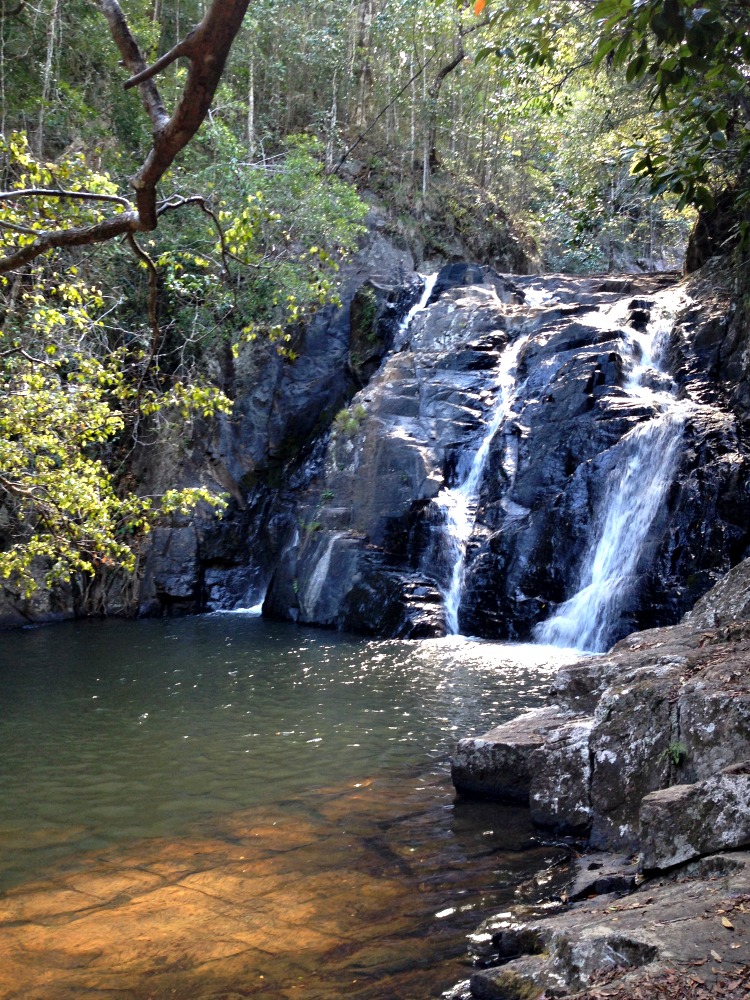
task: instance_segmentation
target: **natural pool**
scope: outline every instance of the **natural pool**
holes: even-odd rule
[[[0,998],[177,997],[422,998],[436,996],[464,974],[465,935],[483,916],[506,907],[518,889],[532,901],[540,892],[532,877],[556,856],[537,841],[523,811],[454,800],[446,760],[458,736],[481,731],[542,700],[552,672],[576,654],[542,647],[510,646],[453,638],[417,642],[376,641],[270,622],[249,614],[218,614],[178,620],[73,623],[3,633],[0,646]]]

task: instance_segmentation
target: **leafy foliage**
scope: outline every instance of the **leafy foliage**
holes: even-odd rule
[[[216,214],[199,198],[203,213],[179,227],[165,226],[130,262],[116,245],[102,251],[95,261],[81,257],[49,258],[0,278],[0,293],[4,307],[0,349],[0,582],[28,594],[36,587],[42,566],[47,586],[112,565],[132,570],[139,538],[162,516],[191,511],[199,503],[220,511],[226,501],[202,488],[170,490],[159,498],[139,495],[121,474],[121,464],[134,443],[159,436],[159,423],[211,417],[231,410],[230,400],[201,374],[200,359],[218,322],[235,313],[237,327],[245,317],[247,337],[262,334],[286,344],[288,326],[336,295],[333,280],[340,256],[355,249],[366,209],[349,186],[323,172],[315,142],[301,138],[273,170],[256,175],[256,194],[248,194],[248,179],[237,164],[232,181],[213,194],[224,206]],[[92,168],[83,152],[72,150],[48,162],[34,157],[25,133],[12,133],[1,145],[6,187],[19,195],[4,199],[0,213],[0,243],[7,253],[27,245],[50,228],[87,227],[121,208],[118,187],[109,172]],[[197,201],[180,193],[197,178],[213,189],[211,156],[196,156],[190,173],[173,172],[176,205]],[[191,346],[188,329],[201,331]],[[94,272],[101,284],[86,279]]]
[[[521,259],[520,245],[544,267],[578,271],[676,266],[695,208],[708,209],[723,189],[732,188],[740,208],[748,193],[750,48],[747,5],[741,0],[591,0],[421,0],[299,0],[292,15],[273,0],[257,0],[248,11],[211,109],[196,136],[159,182],[158,229],[125,243],[109,243],[94,255],[80,248],[63,250],[19,267],[0,280],[0,432],[0,578],[31,587],[38,556],[58,580],[111,562],[131,567],[138,538],[162,512],[209,499],[203,493],[142,498],[123,474],[130,450],[158,437],[163,426],[211,418],[231,405],[215,384],[231,385],[231,350],[257,350],[270,341],[290,360],[307,317],[335,297],[338,266],[360,241],[366,208],[345,176],[375,191],[392,210],[392,228],[419,253],[452,256],[460,244],[488,261]],[[152,144],[152,126],[135,92],[122,90],[123,74],[100,12],[87,0],[41,0],[36,4],[0,8],[0,170],[3,188],[17,194],[0,202],[0,251],[7,256],[54,230],[97,226],[132,209],[129,179]],[[153,61],[184,39],[206,8],[194,0],[130,1],[127,16],[145,58]],[[172,60],[157,75],[166,113],[183,95],[188,69]]]
[[[161,412],[177,403],[185,414],[197,408],[208,416],[228,405],[216,390],[174,385],[168,394],[141,393],[132,381],[131,367],[139,367],[124,347],[98,359],[80,346],[99,326],[93,315],[104,304],[99,292],[70,277],[56,287],[58,301],[49,305],[39,290],[45,277],[37,272],[31,290],[20,293],[32,308],[24,311],[23,331],[0,339],[0,490],[4,549],[0,553],[0,579],[30,595],[37,584],[37,569],[41,558],[47,585],[69,580],[78,572],[92,573],[103,565],[133,569],[136,536],[148,531],[156,518],[177,510],[187,511],[201,501],[218,510],[225,501],[201,488],[167,492],[156,504],[153,498],[119,490],[116,477],[107,464],[109,449],[138,414]]]
[[[598,20],[596,63],[606,62],[615,70],[623,70],[627,82],[645,82],[652,102],[658,109],[651,129],[640,134],[634,173],[650,177],[652,194],[670,191],[679,196],[679,206],[690,204],[706,209],[712,209],[717,191],[746,182],[750,160],[750,31],[750,17],[746,4],[725,0],[708,0],[700,5],[678,0],[600,0],[593,13]]]

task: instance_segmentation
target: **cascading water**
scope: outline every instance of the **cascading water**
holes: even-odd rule
[[[476,520],[476,505],[492,441],[507,417],[514,397],[515,371],[519,353],[527,338],[520,337],[508,346],[501,356],[496,384],[497,397],[494,412],[476,451],[466,453],[462,458],[458,472],[459,483],[454,487],[447,487],[440,491],[434,502],[443,513],[444,525],[443,532],[447,541],[449,573],[448,585],[443,594],[446,626],[450,634],[459,634],[458,616],[464,577],[467,547]]]
[[[308,613],[312,616],[322,593],[325,581],[329,573],[335,546],[337,542],[342,536],[342,532],[333,532],[321,549],[319,557],[312,571],[304,593],[304,603]],[[401,346],[416,315],[425,309],[433,290],[438,277],[438,272],[428,275],[420,275],[424,283],[419,299],[412,305],[400,322],[394,338],[394,346],[397,348]],[[300,537],[296,531],[293,546],[297,545]]]
[[[654,418],[638,425],[616,444],[616,463],[612,478],[606,490],[589,549],[584,559],[576,593],[559,607],[551,618],[536,627],[535,638],[542,643],[597,652],[607,650],[616,616],[636,584],[635,574],[645,548],[651,527],[674,477],[679,458],[679,446],[685,422],[685,408],[674,397],[668,375],[659,367],[659,354],[664,336],[671,322],[671,311],[665,310],[650,324],[646,332],[632,331],[628,339],[632,352],[630,376],[624,387],[627,393],[650,404],[658,412]]]
[[[430,298],[438,277],[438,272],[428,275],[419,275],[424,279],[424,284],[422,292],[419,298],[404,316],[400,323],[394,339],[395,348],[399,348],[413,320],[417,314],[425,309]]]
[[[641,424],[622,439],[617,476],[606,491],[599,530],[585,560],[576,595],[560,606],[553,617],[536,628],[535,637],[542,643],[596,652],[607,649],[613,617],[635,584],[634,575],[650,528],[674,475],[678,457],[683,421],[679,414],[667,413],[645,424]]]

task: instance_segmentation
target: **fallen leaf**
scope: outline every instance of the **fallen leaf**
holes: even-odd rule
[[[732,922],[725,916],[721,920],[723,927],[734,930],[734,926]]]
[[[719,953],[712,949],[710,953],[713,959],[718,962],[722,962],[723,961],[722,957]]]

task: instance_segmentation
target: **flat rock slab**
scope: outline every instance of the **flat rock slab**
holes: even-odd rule
[[[642,866],[645,870],[666,869],[701,856],[729,848],[738,848],[750,845],[750,760],[726,768],[708,779],[692,784],[675,785],[652,793],[643,798],[640,809]]]
[[[459,793],[506,802],[528,804],[532,777],[530,763],[533,752],[541,749],[548,734],[571,722],[573,715],[554,706],[529,712],[480,736],[460,740],[452,760],[451,773],[454,785]]]
[[[536,922],[518,923],[511,919],[489,921],[483,926],[497,944],[498,958],[512,953],[515,944],[524,954],[495,968],[474,971],[470,981],[471,996],[487,1000],[531,1000],[547,989],[560,997],[571,996],[591,998],[678,997],[695,996],[698,988],[707,990],[702,996],[745,998],[744,977],[750,965],[750,854],[741,852],[704,859],[677,878],[646,882],[638,891],[619,899],[604,897],[574,905],[567,911]],[[663,993],[641,985],[661,982],[667,975],[686,988],[680,993]],[[737,992],[725,992],[722,984],[737,982]]]
[[[611,893],[624,894],[635,890],[638,879],[638,870],[636,861],[632,858],[616,854],[593,853],[577,858],[573,866],[573,879],[567,892],[568,898],[571,902]]]

